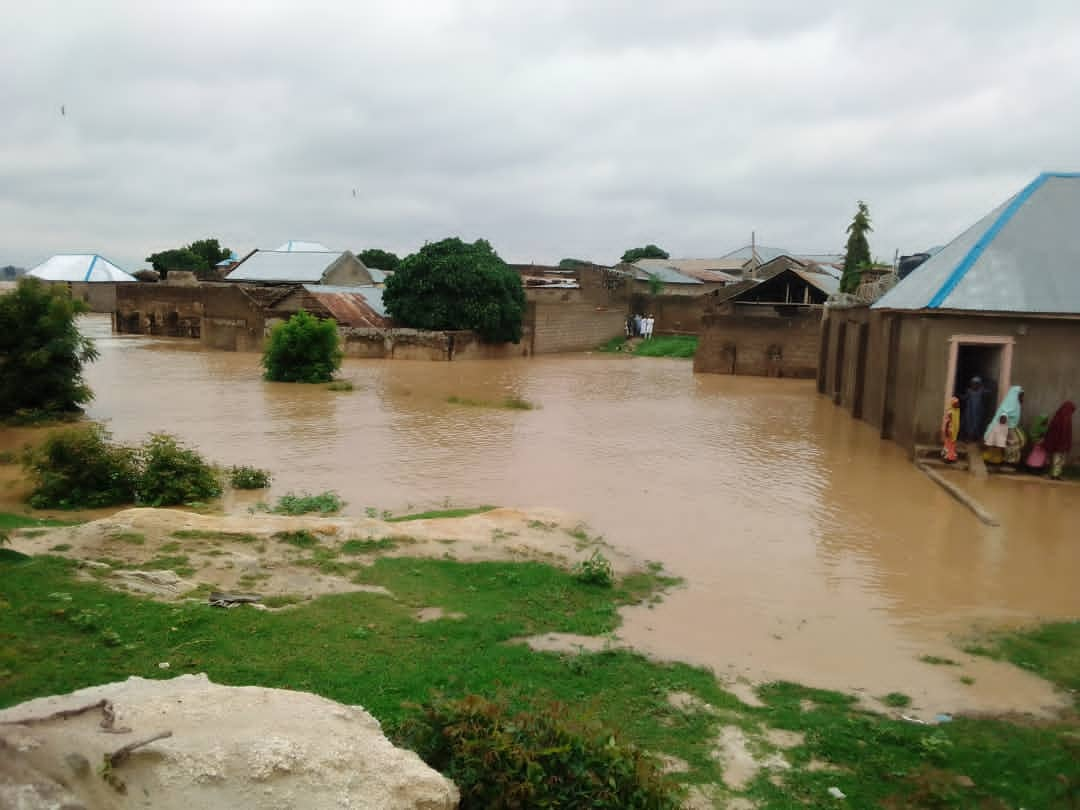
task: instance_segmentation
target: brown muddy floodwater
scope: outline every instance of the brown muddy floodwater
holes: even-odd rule
[[[893,690],[910,694],[921,713],[981,709],[1037,710],[1054,702],[1048,686],[1018,669],[963,654],[955,644],[975,628],[1080,615],[1079,487],[995,479],[971,490],[1003,523],[988,528],[913,467],[899,449],[816,394],[812,382],[693,375],[687,361],[588,355],[455,363],[346,361],[342,374],[357,386],[353,393],[333,393],[322,387],[262,382],[257,355],[202,351],[194,342],[110,336],[107,318],[89,317],[85,329],[97,337],[102,356],[86,375],[97,396],[88,413],[126,441],[163,429],[176,434],[222,464],[256,464],[275,472],[274,492],[338,490],[355,514],[367,507],[404,512],[443,504],[553,507],[578,514],[610,542],[644,559],[659,560],[688,583],[654,608],[630,608],[621,637],[650,654],[710,665],[720,676],[789,680],[877,696]],[[539,405],[530,412],[449,405],[451,395],[495,402],[514,395]],[[953,658],[960,666],[934,666],[917,660],[926,653]]]

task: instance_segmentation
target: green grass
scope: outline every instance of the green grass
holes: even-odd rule
[[[674,336],[662,336],[651,338],[640,343],[634,351],[635,356],[654,357],[693,358],[698,345],[698,338],[694,336],[672,335]]]
[[[79,525],[80,521],[70,521],[51,519],[44,519],[11,513],[0,512],[0,530],[5,530],[36,527],[66,527]]]
[[[478,506],[479,507],[435,510],[387,518],[385,522],[404,522],[418,520],[450,518],[461,518],[492,511],[498,507],[488,505]]]
[[[983,640],[981,644],[964,647],[967,652],[1007,661],[1035,673],[1072,694],[1076,707],[1080,712],[1080,620],[1044,624],[1034,628],[1020,631],[996,633]]]
[[[342,544],[340,549],[342,553],[356,555],[354,554],[373,553],[377,551],[391,550],[398,547],[398,541],[390,537],[377,539],[372,538],[364,539],[349,539]]]
[[[630,353],[635,356],[656,357],[692,358],[696,352],[698,344],[697,336],[675,335],[654,337],[637,343],[632,352],[627,352],[627,340],[623,337],[616,337],[599,346],[597,351],[609,353]]]
[[[246,543],[251,543],[257,541],[257,536],[247,533],[220,531],[188,530],[179,530],[172,532],[171,536],[180,539],[190,539],[213,540],[232,541]]]
[[[338,392],[350,392],[354,390],[354,386],[352,382],[348,380],[336,380],[327,384],[326,388],[331,391]]]
[[[959,717],[941,726],[919,725],[863,712],[850,696],[779,682],[760,689],[764,708],[749,708],[721,689],[711,672],[682,664],[666,664],[616,649],[576,656],[534,652],[509,640],[546,631],[606,635],[617,628],[619,605],[652,598],[660,579],[645,572],[605,590],[576,583],[567,572],[539,563],[461,563],[445,560],[382,558],[356,572],[357,581],[387,587],[394,596],[351,592],[304,601],[286,612],[219,611],[199,603],[162,604],[77,579],[75,562],[53,557],[5,557],[0,560],[0,706],[138,675],[152,679],[205,671],[215,682],[306,690],[370,710],[393,737],[413,704],[437,692],[451,698],[473,693],[505,699],[511,706],[538,708],[558,701],[577,716],[603,721],[619,739],[687,760],[692,770],[675,778],[688,783],[720,783],[719,766],[710,753],[721,724],[740,725],[752,738],[766,726],[803,732],[806,742],[784,754],[793,766],[776,785],[763,771],[745,791],[763,810],[840,807],[826,792],[833,785],[847,794],[846,808],[1067,808],[1078,783],[1076,722],[1017,724],[992,719]],[[1003,656],[1019,655],[1035,669],[1076,684],[1080,643],[1075,623],[995,639],[993,649]],[[677,710],[666,701],[672,691],[687,691],[723,714]],[[433,605],[465,616],[456,622],[418,623],[416,610]],[[809,770],[811,760],[828,763],[838,771]],[[291,596],[268,599],[274,605],[293,604]],[[970,777],[974,787],[959,787],[958,776]],[[168,673],[156,668],[159,661],[170,661]],[[769,749],[759,739],[754,750]]]
[[[934,655],[924,655],[919,658],[919,660],[930,665],[947,666],[959,666],[958,662],[952,659],[941,657]]]
[[[901,708],[909,706],[912,702],[910,697],[905,694],[897,692],[891,692],[880,699],[886,705],[895,708]]]

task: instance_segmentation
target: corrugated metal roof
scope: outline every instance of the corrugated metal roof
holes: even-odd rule
[[[137,282],[135,278],[121,269],[114,263],[97,254],[56,254],[28,271],[26,275],[49,281],[78,282]]]
[[[316,297],[334,316],[341,323],[348,322],[352,325],[364,325],[351,322],[355,316],[370,320],[371,316],[385,322],[388,316],[383,300],[381,288],[363,286],[359,287],[322,285],[304,285],[305,290]],[[380,326],[384,323],[371,323],[372,326]]]
[[[835,294],[839,292],[840,286],[839,279],[823,273],[795,268],[791,268],[792,271],[809,284],[820,290],[827,295]]]
[[[740,277],[724,272],[724,270],[742,270],[743,262],[733,260],[691,258],[693,259],[644,259],[634,262],[635,266],[649,271],[655,267],[668,267],[673,268],[684,275],[707,282],[733,283],[739,281]]]
[[[1043,173],[1022,190],[990,212],[912,272],[872,306],[878,309],[909,310],[935,309],[1080,315],[1080,173]]]
[[[344,254],[340,253],[283,251],[265,251],[259,250],[250,255],[225,277],[230,281],[252,281],[282,283],[317,283],[321,280],[325,271]]]
[[[763,246],[759,245],[753,246],[747,245],[722,256],[721,259],[735,259],[744,261],[749,261],[756,251],[758,259],[763,263],[769,261],[783,255],[792,255],[788,249]]]
[[[662,282],[666,284],[703,284],[701,280],[681,273],[673,267],[660,261],[661,263],[642,266],[642,263],[634,263],[635,278],[639,280],[647,280],[652,276],[656,276]],[[642,260],[651,262],[657,260]]]
[[[335,252],[319,242],[299,240],[290,240],[277,247],[275,250],[279,252]]]

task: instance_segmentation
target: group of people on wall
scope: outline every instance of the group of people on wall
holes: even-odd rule
[[[985,418],[986,387],[977,375],[970,380],[964,392],[952,398],[944,414],[942,432],[944,446],[942,454],[945,461],[951,463],[957,461],[957,441],[981,443],[984,462],[996,466],[1008,466],[1037,473],[1049,473],[1050,478],[1061,479],[1072,447],[1072,418],[1077,406],[1071,401],[1065,401],[1052,415],[1040,414],[1027,430],[1021,425],[1024,394],[1022,386],[1011,386],[988,423]]]

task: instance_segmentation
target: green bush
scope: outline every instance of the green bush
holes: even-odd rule
[[[24,422],[40,421],[60,414],[75,412],[93,396],[82,377],[83,364],[96,360],[98,353],[92,341],[80,334],[76,325],[76,317],[88,309],[83,302],[72,299],[64,285],[45,284],[34,278],[22,278],[14,291],[0,296],[0,416],[18,415]]]
[[[461,791],[461,810],[505,810],[525,808],[618,808],[622,810],[674,810],[681,806],[676,788],[660,771],[654,761],[640,750],[618,742],[609,730],[572,721],[565,710],[555,705],[550,711],[510,713],[505,705],[474,696],[455,701],[439,701],[423,706],[401,726],[398,742],[416,751],[426,763],[454,781]]]
[[[336,492],[328,491],[317,495],[305,493],[298,495],[290,492],[280,498],[277,503],[271,511],[278,514],[293,515],[299,515],[317,512],[324,514],[330,514],[338,512],[343,508],[344,502]]]
[[[383,297],[386,308],[394,319],[409,327],[430,330],[474,330],[487,342],[520,342],[526,303],[520,276],[508,267],[487,241],[481,239],[469,245],[456,237],[424,245],[418,252],[403,259],[395,274],[386,280]]]
[[[572,575],[576,580],[585,584],[596,585],[604,587],[611,587],[614,582],[614,571],[611,562],[601,553],[597,549],[588,559],[581,561],[575,565],[572,571]]]
[[[250,490],[267,488],[271,484],[272,477],[269,471],[250,466],[244,465],[242,466],[233,466],[229,472],[231,486],[236,489]]]
[[[136,499],[138,503],[155,507],[182,504],[214,498],[221,494],[222,488],[217,474],[198,452],[180,445],[175,438],[167,434],[152,434],[140,452],[142,467],[136,491]]]
[[[34,485],[30,500],[32,507],[66,509],[103,507],[134,502],[140,471],[138,454],[135,449],[112,443],[110,434],[99,425],[63,429],[52,434],[36,449],[27,452],[24,462]]]
[[[332,320],[320,320],[301,310],[287,321],[274,327],[267,342],[262,361],[266,380],[285,382],[326,383],[331,381],[334,373],[341,365],[342,354],[336,322]]]

